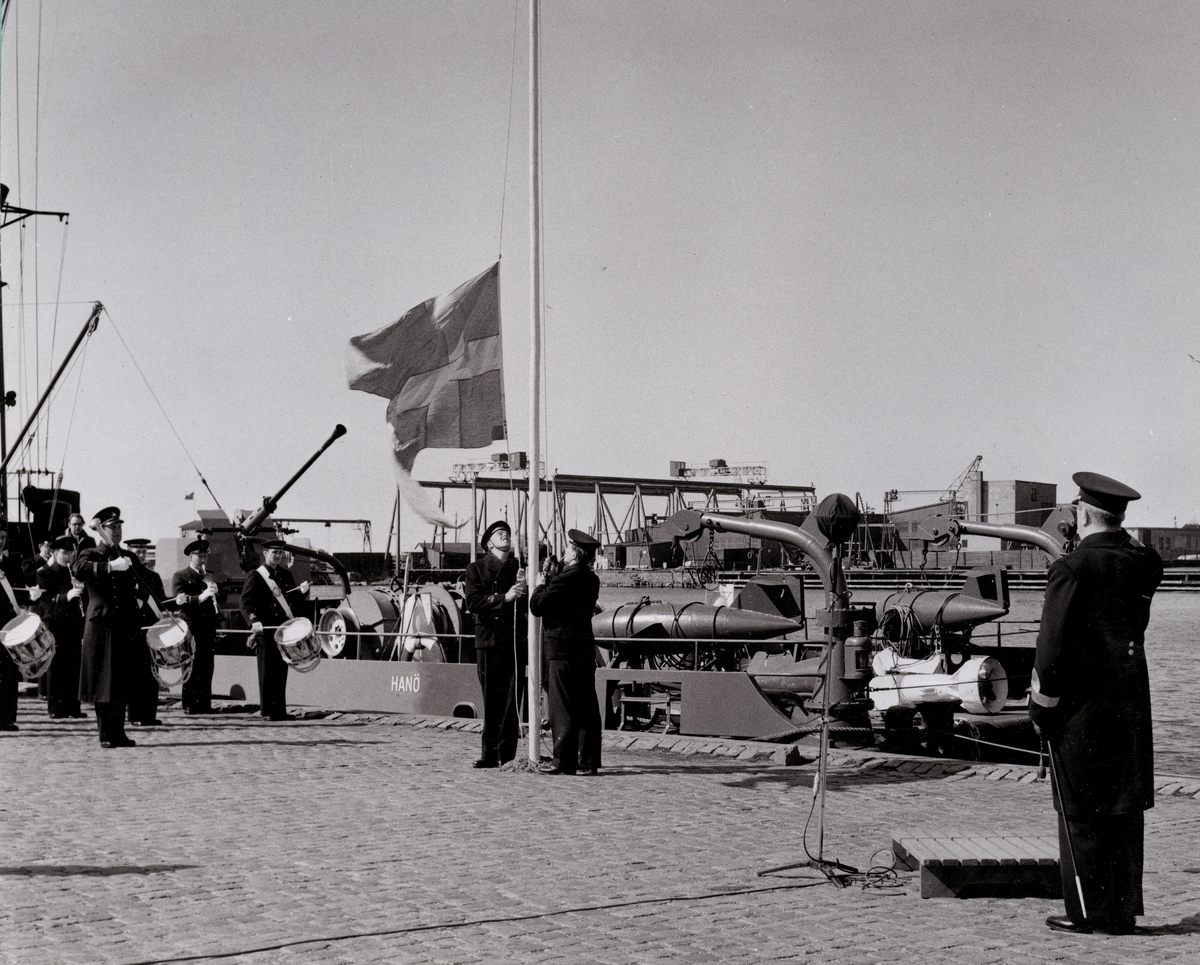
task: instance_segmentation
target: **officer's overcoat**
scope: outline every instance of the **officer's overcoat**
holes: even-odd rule
[[[1068,817],[1083,819],[1131,813],[1154,806],[1153,754],[1150,699],[1144,636],[1152,597],[1163,575],[1161,558],[1122,531],[1093,534],[1084,539],[1073,553],[1054,562],[1050,568],[1034,667],[1033,700],[1049,710],[1042,722],[1058,752],[1055,807]]]
[[[83,636],[79,697],[80,701],[120,703],[136,698],[137,670],[142,665],[146,646],[141,628],[139,589],[133,569],[120,572],[107,572],[107,564],[122,554],[106,546],[86,549],[72,567],[72,573],[87,587],[88,603]]]

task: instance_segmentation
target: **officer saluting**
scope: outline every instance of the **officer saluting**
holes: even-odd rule
[[[1152,597],[1162,577],[1162,562],[1156,552],[1139,544],[1121,527],[1127,503],[1141,497],[1134,489],[1104,475],[1082,472],[1072,477],[1081,490],[1076,502],[1080,545],[1050,566],[1031,686],[1029,714],[1050,745],[1055,809],[1059,812],[1061,868],[1066,915],[1046,919],[1054,930],[1132,934],[1135,916],[1144,914],[1142,888],[1144,811],[1154,805],[1153,755],[1149,682],[1143,642]],[[1076,878],[1084,895],[1081,905]]]
[[[95,704],[100,743],[106,748],[131,747],[136,743],[125,735],[124,724],[126,704],[136,697],[140,651],[146,648],[141,630],[138,586],[133,571],[134,562],[118,549],[122,536],[122,522],[118,507],[111,506],[98,511],[92,523],[105,545],[84,549],[73,565],[72,573],[88,590],[88,606],[83,637],[79,700]]]

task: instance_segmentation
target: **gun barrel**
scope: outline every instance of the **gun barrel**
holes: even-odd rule
[[[274,496],[264,497],[262,507],[248,520],[242,524],[241,529],[246,536],[253,535],[261,526],[263,522],[277,507],[279,501],[297,480],[301,477],[331,444],[347,432],[344,425],[338,423],[329,438],[321,446],[283,486]]]

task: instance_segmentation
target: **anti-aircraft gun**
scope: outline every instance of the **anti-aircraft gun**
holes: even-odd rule
[[[199,511],[199,522],[194,534],[206,537],[210,542],[209,569],[219,581],[223,603],[219,604],[222,630],[245,630],[237,600],[243,578],[235,572],[248,573],[260,564],[258,545],[278,539],[276,534],[260,535],[283,496],[328,448],[347,431],[340,423],[324,443],[273,496],[264,496],[261,507],[244,521],[232,522],[223,511]],[[302,560],[296,575],[302,580],[317,576],[309,571],[314,561],[324,570],[337,575],[339,585],[320,584],[316,578],[311,592],[318,611],[314,623],[327,634],[328,648],[340,652],[345,642],[345,622],[340,609],[350,592],[349,576],[343,564],[331,554],[283,541],[283,549]],[[190,539],[160,540],[157,552],[159,560],[174,559],[180,567],[184,562],[181,550]],[[244,639],[240,634],[234,639],[218,643],[218,652],[245,653]]]

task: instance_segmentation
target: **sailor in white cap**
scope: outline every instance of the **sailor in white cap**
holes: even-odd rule
[[[1136,916],[1143,914],[1142,879],[1144,811],[1154,805],[1153,753],[1149,683],[1144,646],[1151,599],[1163,575],[1160,556],[1131,537],[1122,527],[1126,505],[1141,494],[1116,480],[1094,473],[1075,473],[1079,547],[1050,565],[1028,704],[1030,717],[1049,744],[1055,807],[1059,815],[1061,868],[1066,915],[1046,919],[1054,930],[1082,933],[1131,934]]]

